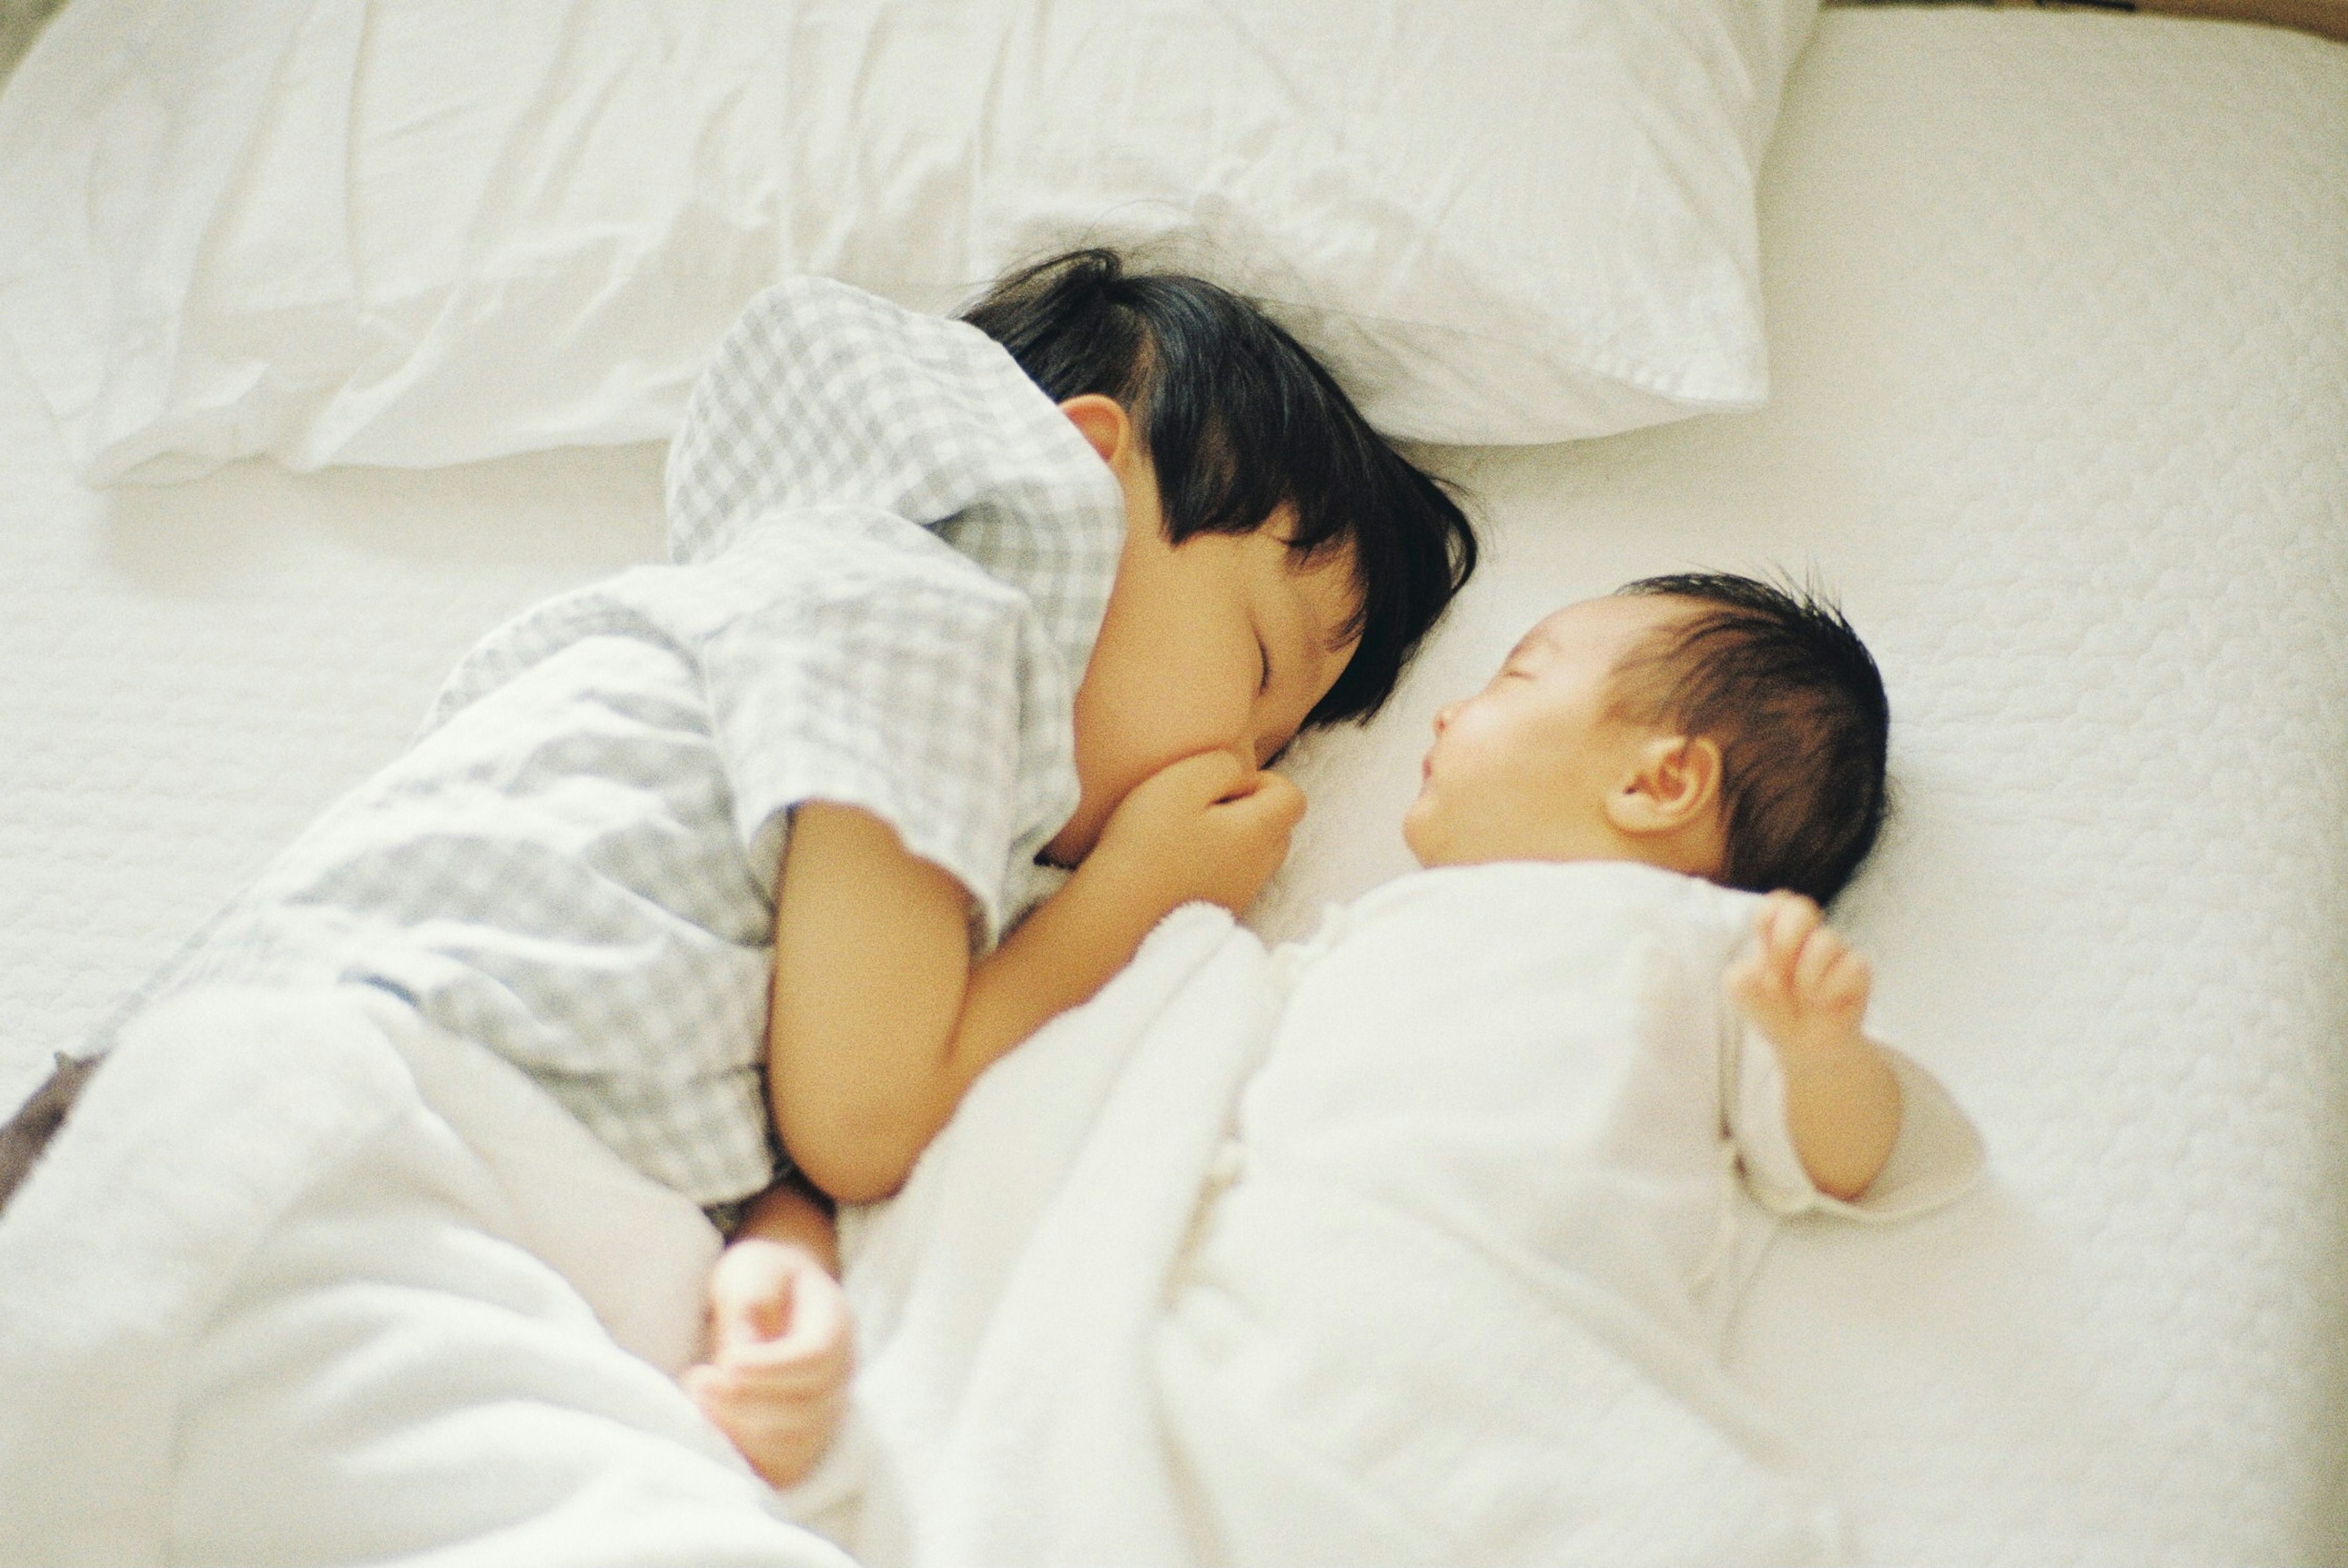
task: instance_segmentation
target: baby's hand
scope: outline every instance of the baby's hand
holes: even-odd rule
[[[1128,877],[1149,888],[1166,910],[1196,899],[1215,903],[1237,914],[1246,907],[1286,857],[1292,834],[1305,811],[1304,797],[1293,784],[1277,774],[1249,768],[1231,752],[1218,751],[1177,760],[1133,788],[1116,807],[1087,865],[1101,862],[1095,873]]]
[[[687,1393],[770,1484],[785,1488],[804,1478],[827,1448],[841,1419],[853,1356],[849,1314],[840,1286],[817,1259],[798,1245],[749,1238],[728,1246],[711,1273],[709,1290],[713,1345],[710,1362],[689,1368],[681,1379]]]
[[[1859,1045],[1871,982],[1869,963],[1825,923],[1818,906],[1803,896],[1781,891],[1766,897],[1756,917],[1756,946],[1729,969],[1725,980],[1733,998],[1787,1058],[1819,1058]]]

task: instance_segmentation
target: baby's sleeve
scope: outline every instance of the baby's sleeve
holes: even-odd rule
[[[1858,1200],[1843,1201],[1820,1191],[1808,1176],[1796,1151],[1787,1118],[1786,1080],[1775,1048],[1758,1028],[1740,1018],[1732,1021],[1724,1055],[1724,1104],[1742,1179],[1756,1199],[1773,1212],[1788,1216],[1815,1212],[1869,1222],[1886,1222],[1917,1215],[1953,1202],[1975,1185],[1984,1166],[1983,1143],[1972,1122],[1934,1076],[1899,1050],[1880,1046],[1895,1072],[1901,1098],[1901,1124],[1895,1145],[1881,1173]]]

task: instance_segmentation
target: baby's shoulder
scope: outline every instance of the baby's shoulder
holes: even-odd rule
[[[1535,936],[1577,929],[1743,931],[1750,926],[1758,896],[1637,862],[1586,860],[1569,862],[1510,861],[1418,870],[1395,878],[1330,910],[1323,931],[1355,930],[1383,921],[1455,920]]]

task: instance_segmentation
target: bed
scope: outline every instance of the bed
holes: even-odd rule
[[[1768,402],[1575,443],[1427,448],[1477,502],[1487,564],[1376,723],[1302,745],[1289,765],[1313,802],[1292,862],[1250,917],[1272,939],[1408,866],[1396,829],[1434,708],[1474,683],[1545,609],[1637,576],[1695,567],[1813,572],[1834,589],[1882,661],[1895,707],[1895,823],[1842,913],[1879,964],[1877,1028],[1938,1071],[1984,1129],[1992,1182],[1958,1209],[1880,1235],[1789,1227],[1732,1327],[1731,1368],[1811,1450],[1846,1502],[1866,1560],[1914,1563],[2348,1562],[2348,48],[2259,25],[2086,14],[1873,6],[1824,12],[1791,74],[1758,187]],[[178,484],[90,488],[20,354],[0,345],[0,1098],[13,1104],[188,929],[325,803],[400,746],[442,674],[474,637],[535,599],[661,550],[661,446],[637,439],[411,469],[237,461]]]

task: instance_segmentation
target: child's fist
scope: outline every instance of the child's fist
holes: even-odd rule
[[[1237,914],[1246,907],[1287,856],[1290,839],[1306,807],[1303,792],[1282,775],[1250,767],[1231,751],[1214,751],[1176,761],[1134,787],[1114,810],[1091,859],[1101,859],[1117,876],[1134,877],[1153,888],[1166,909],[1194,899],[1215,903]]]
[[[1805,897],[1783,891],[1767,895],[1756,914],[1755,946],[1729,968],[1725,979],[1733,999],[1785,1054],[1816,1055],[1846,1049],[1859,1039],[1872,979],[1869,962],[1825,923],[1818,906]]]
[[[820,1457],[840,1422],[853,1357],[850,1320],[842,1287],[816,1258],[799,1245],[751,1238],[728,1246],[713,1270],[709,1286],[711,1361],[687,1369],[682,1380],[686,1392],[770,1484],[784,1488],[804,1478]]]

